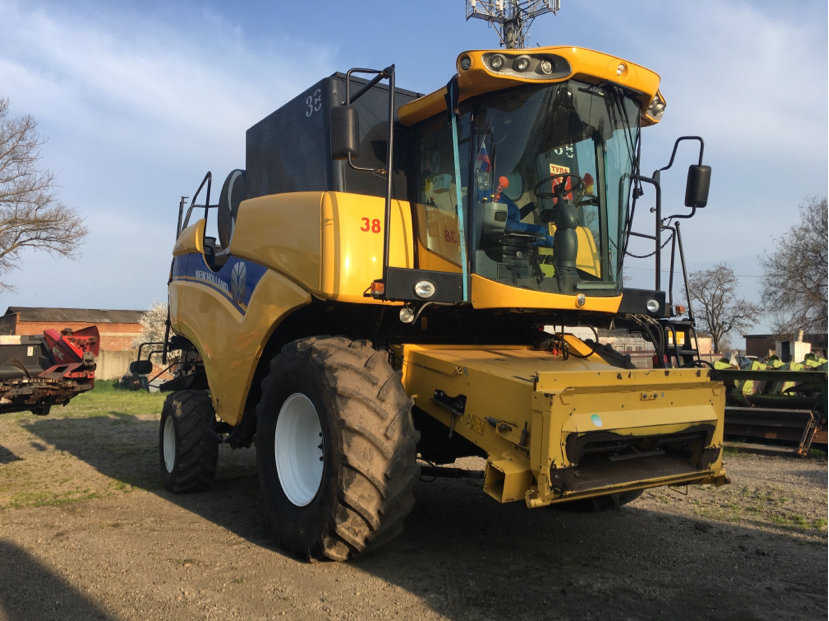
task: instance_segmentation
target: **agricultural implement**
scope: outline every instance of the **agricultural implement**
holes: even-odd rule
[[[27,410],[37,415],[47,415],[53,405],[65,405],[74,397],[93,388],[97,357],[99,350],[99,335],[97,327],[93,326],[78,331],[46,329],[42,336],[14,335],[0,337],[0,414]]]
[[[711,377],[723,382],[726,388],[725,425],[724,431],[727,439],[740,442],[734,446],[745,448],[744,441],[760,442],[761,446],[751,446],[747,448],[768,452],[790,451],[806,457],[814,443],[825,450],[827,442],[827,366],[825,361],[821,364],[767,364],[755,361],[741,369],[722,362],[716,363]]]
[[[394,65],[381,70],[355,69],[323,79],[248,130],[246,169],[230,172],[215,204],[211,204],[212,173],[207,173],[188,207],[182,198],[169,282],[169,328],[164,350],[181,350],[184,372],[161,388],[172,391],[163,406],[159,432],[160,468],[165,487],[174,493],[208,489],[214,477],[220,442],[235,448],[256,445],[260,486],[273,528],[287,549],[310,558],[344,560],[383,546],[401,531],[421,464],[432,474],[448,474],[457,457],[485,457],[483,491],[500,503],[523,501],[530,509],[572,501],[598,508],[619,506],[652,486],[728,483],[721,460],[725,390],[699,361],[692,317],[683,317],[671,296],[677,256],[685,273],[679,222],[706,205],[711,169],[702,163],[703,143],[699,137],[679,138],[667,166],[648,177],[639,173],[640,129],[660,122],[665,106],[656,73],[614,56],[572,46],[462,52],[447,85],[425,96],[396,87]],[[566,333],[564,326],[634,329],[655,345],[657,369],[639,370],[609,346]],[[670,168],[683,141],[699,144],[698,163],[690,165],[682,213],[663,215],[659,175]],[[654,289],[625,289],[621,273],[629,240],[642,238],[654,255]],[[646,185],[656,190],[647,233],[634,228],[634,211]],[[661,285],[663,248],[670,244],[669,287]]]

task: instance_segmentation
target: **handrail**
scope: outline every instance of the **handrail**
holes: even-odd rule
[[[190,217],[194,207],[205,207],[205,226],[206,224],[208,210],[211,206],[209,204],[212,179],[212,173],[208,171],[198,188],[188,209],[186,216],[177,233],[177,238],[181,233],[181,231],[188,227]],[[205,205],[196,205],[196,200],[206,182],[207,184],[207,199]],[[183,207],[183,200],[180,206],[180,211]]]

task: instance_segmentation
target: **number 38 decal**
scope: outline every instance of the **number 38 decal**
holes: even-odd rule
[[[366,217],[361,218],[363,225],[360,229],[361,231],[366,232],[378,233],[381,232],[381,224],[379,219],[374,219],[372,220]]]

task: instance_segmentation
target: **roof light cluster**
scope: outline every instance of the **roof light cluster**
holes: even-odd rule
[[[513,54],[496,52],[482,54],[482,60],[486,69],[493,73],[509,77],[519,77],[525,79],[536,79],[541,80],[567,77],[571,72],[571,67],[565,58],[551,54]],[[467,71],[472,67],[473,59],[469,56],[463,56],[460,60],[460,70]]]

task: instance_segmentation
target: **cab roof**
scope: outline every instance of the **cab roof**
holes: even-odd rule
[[[571,79],[597,84],[608,82],[619,85],[632,92],[641,104],[641,125],[646,126],[659,122],[664,104],[664,99],[659,91],[660,77],[655,72],[618,57],[587,49],[567,46],[557,46],[515,50],[482,50],[462,52],[456,60],[459,102],[489,92],[493,92],[522,84],[556,83]],[[397,118],[405,126],[410,126],[446,110],[447,86],[400,107]],[[550,61],[551,72],[547,73],[531,70],[521,73],[512,68],[520,57],[527,57],[530,67],[537,67],[542,60]],[[492,59],[496,56],[504,57],[501,71],[493,69]]]

